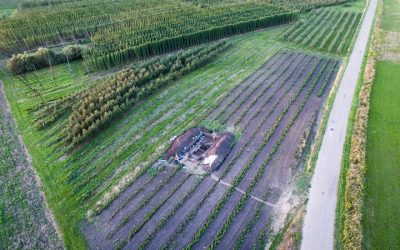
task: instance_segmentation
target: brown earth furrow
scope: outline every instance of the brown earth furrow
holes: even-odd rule
[[[202,235],[200,239],[193,247],[193,249],[204,249],[208,247],[208,246],[213,240],[216,234],[222,226],[230,214],[235,208],[240,199],[242,198],[243,194],[239,192],[233,192],[226,203],[225,204],[222,209],[217,215],[216,217],[210,224]]]
[[[267,226],[271,219],[271,215],[272,209],[264,208],[262,211],[260,216],[256,222],[246,236],[244,240],[240,249],[252,249],[256,246],[257,240],[258,237],[261,232],[266,229]]]
[[[172,211],[176,205],[178,203],[185,198],[188,193],[194,188],[198,188],[198,181],[196,181],[196,176],[192,175],[192,176],[188,178],[182,186],[162,205],[152,217],[150,221],[146,222],[140,230],[130,239],[128,244],[123,249],[137,249],[140,245],[146,238],[148,234],[156,230],[158,223]]]
[[[168,221],[157,233],[146,247],[146,248],[151,249],[158,249],[162,246],[167,243],[167,242],[176,232],[181,224],[186,219],[189,214],[193,212],[196,207],[206,198],[208,192],[216,185],[215,181],[210,178],[206,177],[197,189],[191,196],[176,212]]]
[[[262,166],[266,158],[269,154],[272,148],[275,144],[275,142],[279,137],[281,133],[286,127],[292,117],[295,113],[299,106],[306,96],[307,92],[312,87],[309,80],[306,84],[306,87],[301,90],[299,95],[294,102],[290,107],[288,111],[280,122],[277,128],[267,143],[259,153],[253,162],[251,170],[246,173],[242,181],[237,186],[242,189],[247,189],[248,186],[253,179],[257,172],[260,166]],[[311,78],[312,79],[318,72],[322,68],[323,64],[323,59],[318,64],[318,65]],[[244,162],[238,161],[239,166],[247,163],[247,161]],[[309,72],[312,68],[311,66],[307,71]],[[294,97],[297,94],[293,93]],[[292,95],[290,94],[287,96],[289,97]]]
[[[281,117],[282,113],[288,106],[288,101],[297,95],[295,94],[300,91],[299,96],[295,100],[288,109],[287,113],[283,115],[281,120],[269,139],[267,143],[263,148],[267,149],[257,154],[253,164],[257,162],[263,162],[268,155],[269,149],[274,145],[280,134],[285,128],[287,123],[289,122],[292,116],[296,111],[298,106],[306,95],[307,89],[310,87],[308,86],[301,90],[301,86],[296,86],[296,88],[292,89],[289,93],[282,101],[280,106],[275,109],[273,114],[270,117],[264,124],[262,128],[255,138],[250,144],[245,151],[250,152],[254,152],[262,143],[265,137],[275,122],[278,122],[279,117]],[[225,182],[231,183],[235,178],[243,167],[251,160],[251,154],[242,154],[237,160],[231,170],[224,179]],[[252,167],[251,171],[247,172],[242,182],[247,184],[240,186],[241,189],[246,190],[248,185],[252,179],[251,176],[256,174],[257,170]],[[257,120],[252,121],[257,124]]]
[[[269,109],[268,112],[260,113],[255,117],[239,140],[235,145],[231,152],[226,159],[221,167],[213,173],[220,179],[224,172],[226,167],[231,164],[231,161],[236,158],[241,156],[241,154],[249,155],[250,149],[242,149],[250,147],[256,143],[252,139],[260,141],[263,137],[263,134],[267,132],[287,104],[286,103],[291,97],[286,97],[279,101],[279,105],[274,108],[273,110]],[[260,124],[260,121],[263,121],[263,124]],[[315,63],[315,60],[312,61]]]
[[[166,170],[159,174],[138,193],[135,197],[110,220],[106,223],[113,225],[114,225],[121,221],[127,213],[137,208],[145,199],[153,194],[155,190],[159,189],[162,185],[168,185],[163,183],[166,178],[169,178],[173,171],[169,169]]]
[[[231,226],[225,234],[218,246],[220,246],[217,248],[223,249],[221,248],[228,249],[233,249],[235,245],[236,241],[246,226],[249,221],[253,218],[256,212],[256,210],[259,205],[264,206],[266,206],[264,204],[260,204],[260,203],[252,199],[248,199],[248,200],[242,209],[237,215],[235,218],[234,224]]]
[[[272,69],[265,72],[262,77],[258,78],[253,82],[251,82],[250,86],[238,96],[231,97],[233,100],[228,107],[226,107],[223,111],[217,118],[219,120],[225,123],[228,118],[233,114],[236,114],[238,110],[244,103],[248,103],[253,98],[250,96],[255,96],[259,92],[261,92],[263,88],[268,88],[275,78],[279,76],[279,74],[283,73],[289,69],[291,65],[291,61],[299,55],[297,54],[290,54],[289,57],[284,60],[280,63],[274,64]],[[273,73],[271,76],[271,71]]]
[[[281,89],[283,85],[287,84],[289,82],[284,80],[288,74],[292,75],[293,70],[296,69],[298,64],[302,61],[303,57],[304,56],[300,55],[293,59],[289,67],[285,71],[275,74],[273,78],[271,77],[266,79],[262,87],[257,89],[258,90],[249,96],[245,97],[246,99],[238,109],[228,118],[226,123],[228,126],[232,126],[240,122],[239,119],[240,119],[251,110],[257,110],[253,107],[258,103],[264,103],[263,105],[266,105],[264,100],[268,100],[268,97],[275,95],[276,91]]]
[[[296,80],[304,73],[301,67],[296,67],[292,74],[282,86],[279,90],[268,97],[266,99],[263,103],[258,103],[254,105],[255,107],[249,110],[249,111],[242,119],[238,125],[245,131],[251,123],[250,122],[261,113],[270,112],[273,108],[290,90],[296,83]],[[307,56],[306,58],[304,54],[300,64],[308,65],[308,63],[311,63],[312,57]],[[268,100],[268,102],[265,101]]]
[[[170,196],[174,193],[176,188],[183,184],[189,175],[183,171],[179,171],[165,186],[161,188],[154,197],[152,197],[150,201],[143,207],[138,210],[133,214],[131,214],[129,219],[126,217],[119,222],[124,224],[116,229],[109,229],[110,232],[114,232],[116,230],[114,234],[112,234],[111,241],[116,242],[123,239],[127,239],[132,229],[133,228],[141,223],[145,218],[147,213],[157,206],[165,201]]]
[[[191,242],[191,240],[197,232],[198,230],[204,223],[207,219],[209,215],[215,207],[218,202],[226,193],[228,188],[223,185],[218,185],[213,193],[211,193],[209,197],[204,201],[200,209],[188,223],[186,223],[185,228],[176,236],[172,239],[173,243],[170,249],[182,249]]]
[[[278,51],[262,66],[260,68],[257,72],[249,77],[244,81],[240,84],[237,85],[221,103],[218,108],[212,111],[209,115],[210,119],[216,119],[230,104],[235,97],[240,95],[247,87],[257,79],[267,72],[269,72],[269,69],[276,64],[277,65],[279,65],[278,61],[283,61],[287,56],[288,55],[283,52]]]

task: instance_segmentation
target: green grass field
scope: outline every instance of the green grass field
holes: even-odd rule
[[[400,144],[400,63],[386,62],[377,62],[376,78],[372,89],[371,102],[367,139],[367,163],[366,186],[363,223],[364,233],[364,244],[366,249],[397,249],[400,245],[400,236],[399,238],[400,227],[400,186],[399,182],[400,178],[400,156],[399,152]]]
[[[384,4],[383,17],[381,26],[383,30],[387,31],[400,32],[400,4],[399,0],[384,0]]]
[[[17,13],[17,9],[16,8],[8,7],[4,7],[0,6],[0,20],[10,17],[16,14]]]

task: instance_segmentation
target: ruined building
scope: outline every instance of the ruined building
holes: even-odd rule
[[[188,130],[179,136],[173,139],[172,144],[165,154],[164,157],[165,160],[174,162],[176,164],[182,164],[191,172],[197,174],[204,174],[212,172],[220,166],[232,148],[234,141],[234,137],[232,133],[227,132],[219,134],[211,131],[203,127],[195,127]]]

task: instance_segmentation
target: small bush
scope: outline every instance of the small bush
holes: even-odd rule
[[[75,45],[69,45],[63,48],[62,53],[66,58],[67,56],[69,61],[70,59],[70,61],[82,59],[82,54],[84,50],[84,48],[82,45],[78,45],[74,44]]]

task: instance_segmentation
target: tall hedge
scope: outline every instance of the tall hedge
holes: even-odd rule
[[[84,47],[80,45],[71,45],[64,47],[61,53],[56,53],[49,49],[45,48],[39,48],[36,52],[32,53],[23,53],[15,55],[8,59],[6,63],[6,67],[11,74],[21,74],[47,67],[67,62],[68,60],[71,61],[77,60],[82,58],[83,49]]]
[[[298,18],[298,12],[293,12],[275,15],[265,17],[223,26],[208,29],[192,33],[147,43],[138,46],[130,47],[115,52],[111,52],[106,54],[93,57],[90,52],[86,55],[84,55],[85,61],[91,70],[103,70],[123,63],[129,60],[140,59],[196,45],[203,43],[212,41],[239,34],[240,34],[259,29],[283,24],[288,23]]]
[[[132,108],[134,104],[151,94],[158,89],[166,85],[193,70],[200,67],[210,61],[227,48],[226,42],[221,42],[210,46],[205,46],[171,55],[163,59],[157,58],[143,64],[139,67],[122,70],[116,74],[103,80],[93,88],[81,95],[79,103],[74,107],[68,122],[65,133],[66,134],[65,141],[68,144],[77,144],[96,132],[100,128],[104,127],[118,115],[127,109]]]

